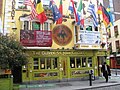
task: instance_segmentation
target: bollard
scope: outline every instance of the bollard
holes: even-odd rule
[[[89,85],[92,86],[92,75],[93,74],[89,73]]]

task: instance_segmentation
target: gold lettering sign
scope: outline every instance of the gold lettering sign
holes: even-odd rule
[[[47,55],[45,56],[50,55],[86,55],[87,54],[92,55],[92,52],[80,51],[34,51],[33,50],[32,55],[42,55],[44,56]]]

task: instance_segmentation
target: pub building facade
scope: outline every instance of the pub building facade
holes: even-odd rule
[[[31,21],[33,22],[26,21],[26,17],[20,17],[20,22],[23,24],[20,31],[20,41],[24,47],[25,51],[26,52],[28,56],[29,62],[28,64],[22,67],[22,82],[35,81],[56,81],[69,80],[88,79],[89,77],[89,71],[93,69],[94,77],[96,78],[101,75],[101,65],[106,59],[107,54],[106,50],[106,46],[103,47],[101,44],[101,39],[99,38],[101,35],[99,31],[95,31],[93,27],[92,28],[93,31],[91,31],[86,30],[87,28],[82,29],[84,30],[80,30],[80,26],[78,26],[75,24],[73,19],[68,18],[66,22],[62,22],[62,24],[53,24],[52,20],[48,20],[41,26],[37,20]],[[29,28],[27,27],[32,27],[33,28]]]
[[[100,28],[96,29],[94,28],[92,19],[90,18],[85,19],[85,23],[84,28],[81,28],[81,26],[76,24],[74,19],[73,17],[74,15],[69,16],[65,16],[64,15],[62,24],[55,24],[53,20],[51,13],[50,15],[50,10],[45,10],[45,12],[48,18],[46,22],[45,23],[41,25],[39,21],[40,20],[35,19],[31,21],[28,19],[30,11],[25,7],[24,9],[19,7],[20,8],[15,9],[15,14],[11,21],[10,19],[12,18],[8,18],[9,22],[8,24],[11,22],[9,21],[13,22],[9,25],[13,26],[13,24],[15,25],[13,29],[15,29],[13,32],[18,40],[20,40],[21,44],[24,46],[24,50],[27,55],[29,61],[27,65],[23,66],[21,67],[23,68],[16,69],[17,71],[14,77],[14,79],[19,79],[19,82],[38,81],[53,81],[59,80],[57,81],[68,80],[76,80],[80,79],[85,78],[85,79],[89,77],[89,70],[93,70],[93,73],[95,77],[97,77],[101,75],[101,64],[105,61],[108,54],[106,50],[107,49],[106,40],[106,33],[104,29],[105,28]],[[63,1],[64,6],[65,6],[69,5],[67,0]],[[64,13],[66,13],[68,9],[64,9]],[[9,29],[11,33],[13,31]]]

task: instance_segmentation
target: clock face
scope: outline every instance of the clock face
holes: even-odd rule
[[[53,33],[52,31],[54,42],[55,40],[55,43],[61,46],[65,46],[65,45],[69,44],[72,39],[72,33],[70,29],[65,25],[61,24],[63,25],[58,25],[53,28]]]

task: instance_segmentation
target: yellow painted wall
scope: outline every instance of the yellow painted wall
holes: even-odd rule
[[[61,46],[55,43],[53,39],[53,43],[52,48],[55,49],[59,48],[60,49],[63,47],[64,47],[64,49],[68,48],[71,49],[74,45],[74,25],[72,25],[73,18],[71,21],[71,19],[67,19],[67,22],[65,22],[61,23],[65,25],[71,30],[72,34],[72,39],[69,44],[65,45],[65,46]],[[55,23],[52,28],[53,29],[56,25]]]

